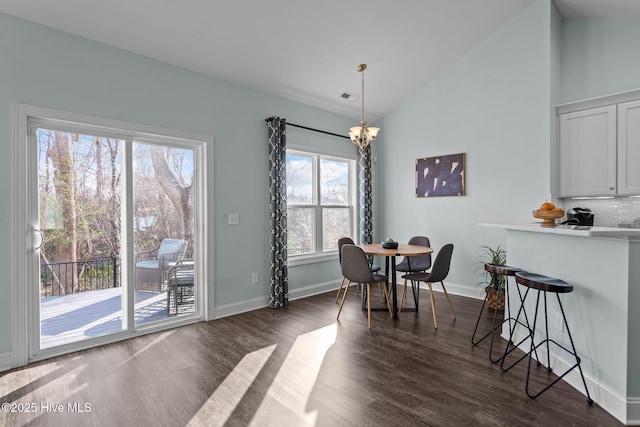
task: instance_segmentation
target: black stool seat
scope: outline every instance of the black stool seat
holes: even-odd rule
[[[524,270],[519,268],[506,265],[500,265],[488,263],[485,263],[485,271],[492,273],[501,275],[506,276],[515,276],[516,273],[520,272],[524,272]]]
[[[526,287],[552,293],[568,293],[573,291],[574,286],[562,280],[542,275],[525,272],[519,272],[515,274],[517,283]]]

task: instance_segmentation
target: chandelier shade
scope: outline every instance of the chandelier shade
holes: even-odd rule
[[[368,65],[364,64],[361,64],[357,67],[357,71],[362,72],[362,119],[359,126],[351,127],[349,131],[349,137],[354,144],[361,148],[367,147],[376,137],[380,129],[376,127],[367,127],[364,111],[364,71]]]
[[[376,137],[380,129],[376,127],[366,127],[366,122],[362,122],[360,126],[355,126],[350,128],[349,133],[350,138],[354,144],[358,145],[359,147],[363,148],[370,144]]]

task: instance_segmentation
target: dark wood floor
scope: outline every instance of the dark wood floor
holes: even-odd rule
[[[370,331],[355,292],[350,292],[339,322],[334,319],[337,313],[334,292],[291,302],[289,308],[278,310],[266,309],[150,335],[44,361],[0,375],[0,401],[33,406],[36,412],[19,413],[0,412],[0,425],[15,426],[216,426],[481,426],[613,426],[622,425],[597,405],[589,406],[582,394],[562,381],[535,401],[524,394],[524,364],[505,374],[488,360],[488,341],[473,348],[470,338],[481,301],[451,296],[459,318],[454,323],[442,294],[437,295],[439,330],[434,330],[427,294],[422,295],[419,313],[402,313],[400,320],[392,321],[386,312],[374,312]],[[55,405],[63,405],[62,412],[51,412]],[[483,324],[488,330],[489,314]],[[85,412],[72,412],[80,406]]]

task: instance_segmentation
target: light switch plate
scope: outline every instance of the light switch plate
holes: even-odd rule
[[[235,225],[239,224],[239,214],[237,213],[229,213],[228,218],[228,224],[231,225]]]

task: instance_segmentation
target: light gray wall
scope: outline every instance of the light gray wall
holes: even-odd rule
[[[477,281],[475,273],[479,245],[504,243],[504,231],[479,227],[476,223],[531,218],[531,212],[549,197],[550,169],[550,29],[551,11],[549,1],[539,0],[524,11],[386,117],[381,124],[381,141],[379,145],[379,175],[382,235],[406,242],[412,235],[423,234],[430,237],[432,246],[437,250],[449,241],[455,245],[449,282],[471,288]],[[418,198],[414,196],[414,176],[415,158],[466,152],[466,197]]]
[[[293,122],[345,134],[354,120],[235,85],[12,17],[0,13],[0,144],[5,150],[0,159],[0,193],[4,201],[0,206],[0,266],[4,278],[0,285],[0,353],[11,351],[12,310],[10,294],[13,275],[11,262],[12,175],[15,169],[11,163],[11,105],[17,102],[89,114],[104,117],[210,135],[214,137],[213,191],[208,195],[214,207],[210,212],[210,223],[214,225],[215,260],[209,260],[215,269],[215,276],[208,286],[215,286],[216,307],[267,296],[269,263],[268,227],[267,128],[264,119],[272,115],[282,116]],[[336,256],[336,263],[325,263],[310,269],[295,266],[291,270],[290,288],[339,279]],[[324,137],[322,146],[335,152],[354,153],[356,148],[346,140]],[[226,223],[229,212],[239,213],[240,224],[232,227]],[[289,143],[305,144],[305,134],[292,132]],[[251,285],[251,272],[260,272],[260,286]]]
[[[600,96],[640,88],[640,19],[570,19],[563,22],[562,69],[562,103]]]
[[[561,99],[562,81],[562,47],[563,19],[559,13],[553,1],[551,3],[551,18],[550,37],[551,59],[550,64],[551,68],[549,116],[551,125],[550,130],[550,139],[551,143],[550,156],[550,193],[557,194],[556,188],[558,185],[556,155],[557,147],[557,124],[555,106],[559,104]]]

